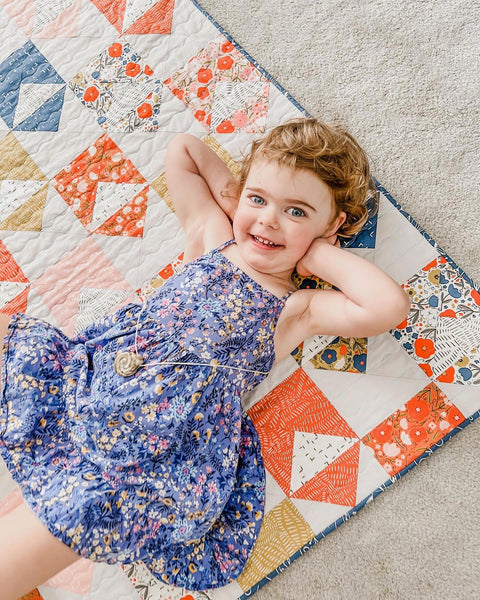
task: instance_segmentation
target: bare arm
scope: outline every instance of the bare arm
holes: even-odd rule
[[[168,188],[176,213],[186,234],[187,244],[185,251],[190,259],[230,237],[230,221],[236,207],[234,200],[222,195],[222,191],[233,182],[233,177],[225,164],[206,144],[196,137],[188,134],[180,134],[171,141],[168,147],[166,157],[166,176]]]
[[[311,334],[340,335],[344,337],[366,337],[380,334],[389,330],[397,325],[407,316],[410,306],[409,298],[398,284],[379,268],[367,261],[345,250],[329,244],[324,240],[316,240],[297,266],[298,272],[303,275],[314,274],[334,285],[342,291],[324,290],[305,290],[306,306],[303,317]]]

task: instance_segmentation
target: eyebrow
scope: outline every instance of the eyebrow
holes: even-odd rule
[[[295,198],[287,198],[286,200],[294,204],[298,204],[309,208],[314,212],[318,212],[316,208],[310,204],[302,200]],[[246,187],[245,189],[252,192],[258,193],[264,195],[268,195],[262,188],[250,187]]]

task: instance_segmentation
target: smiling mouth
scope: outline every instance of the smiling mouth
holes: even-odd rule
[[[277,248],[281,246],[267,239],[251,234],[251,238],[258,244],[266,248]]]

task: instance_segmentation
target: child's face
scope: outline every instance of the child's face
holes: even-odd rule
[[[261,158],[253,161],[243,189],[240,196],[238,207],[233,220],[233,229],[236,242],[242,256],[250,266],[261,272],[289,277],[298,262],[305,254],[315,238],[331,236],[346,218],[344,212],[334,219],[335,212],[332,194],[327,185],[310,170],[293,170],[276,162]]]

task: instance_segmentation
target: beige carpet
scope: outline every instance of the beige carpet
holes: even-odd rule
[[[363,144],[371,157],[375,177],[475,282],[480,283],[480,127],[480,2],[476,0],[360,0],[282,1],[239,0],[199,0],[203,8],[313,115],[346,124]],[[330,535],[255,595],[257,600],[427,600],[441,598],[469,600],[480,599],[480,509],[480,471],[478,461],[480,446],[480,422],[476,421],[334,533]]]

